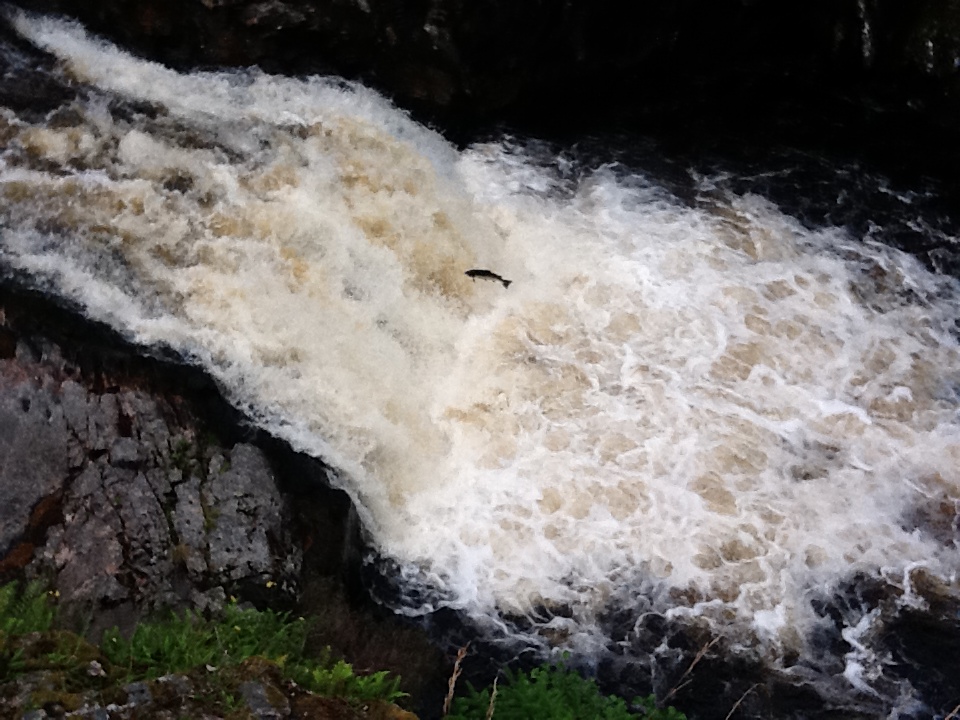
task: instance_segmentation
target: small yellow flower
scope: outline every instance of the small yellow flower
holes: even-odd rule
[[[268,588],[272,588],[276,586],[276,583],[273,581],[271,580],[266,582],[266,587]]]

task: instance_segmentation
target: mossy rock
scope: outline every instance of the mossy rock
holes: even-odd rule
[[[369,702],[359,706],[341,698],[323,697],[310,694],[305,694],[293,700],[291,707],[293,717],[308,717],[312,720],[417,720],[417,716],[393,704],[380,701]]]
[[[86,698],[84,694],[42,689],[30,693],[28,697],[28,704],[33,707],[47,707],[56,706],[61,707],[67,712],[75,712],[86,703]]]
[[[10,650],[19,651],[25,670],[38,670],[70,668],[80,665],[88,665],[92,662],[105,662],[99,649],[81,637],[69,631],[53,630],[41,633],[32,633],[11,639],[9,643]],[[5,650],[7,643],[3,644]]]
[[[276,687],[280,687],[283,680],[281,670],[277,663],[261,656],[254,656],[244,660],[232,671],[236,676],[238,682],[255,680],[261,682],[267,682]]]

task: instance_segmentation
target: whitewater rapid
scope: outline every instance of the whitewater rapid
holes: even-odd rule
[[[508,618],[530,616],[532,632],[556,645],[588,651],[606,644],[599,617],[640,598],[670,617],[695,617],[773,659],[802,652],[820,618],[810,602],[857,574],[884,578],[909,594],[913,575],[921,571],[955,588],[960,555],[954,541],[915,520],[939,512],[949,526],[960,501],[957,340],[953,327],[960,301],[955,280],[931,274],[905,253],[852,238],[840,229],[809,230],[760,196],[727,194],[702,178],[697,203],[685,205],[638,171],[610,164],[572,177],[508,139],[457,149],[367,89],[337,79],[273,77],[257,72],[181,74],[125,54],[65,22],[20,15],[17,30],[54,56],[84,92],[40,123],[0,110],[0,232],[3,263],[145,345],[168,346],[209,370],[254,422],[337,468],[341,485],[356,502],[373,547],[396,563],[411,592],[407,613],[454,607],[483,625],[511,633]],[[486,268],[513,281],[509,288],[465,276],[471,268]]]

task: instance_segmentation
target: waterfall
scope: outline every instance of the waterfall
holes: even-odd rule
[[[15,25],[26,38],[57,57],[64,73],[85,90],[42,121],[0,110],[0,240],[4,265],[141,343],[169,347],[208,369],[248,417],[295,447],[336,467],[376,551],[395,564],[408,594],[398,609],[411,615],[452,607],[491,633],[590,655],[613,645],[606,618],[614,611],[699,624],[780,670],[798,660],[820,668],[815,638],[829,621],[823,607],[856,577],[875,577],[905,603],[927,602],[915,589],[923,577],[954,585],[960,561],[956,538],[960,453],[956,282],[931,273],[905,252],[852,237],[842,228],[809,229],[758,194],[729,192],[714,176],[697,179],[694,203],[682,201],[641,168],[606,162],[571,173],[567,157],[546,157],[531,144],[506,137],[458,149],[366,88],[334,78],[290,79],[251,71],[182,74],[124,53],[66,22],[20,14]],[[842,618],[849,652],[835,658],[852,694],[882,678],[885,660],[865,641],[877,616],[869,607]],[[865,0],[860,0],[865,64],[873,55]],[[511,280],[510,287],[464,274],[481,268]]]

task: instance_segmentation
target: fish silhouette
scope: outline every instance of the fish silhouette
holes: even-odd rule
[[[512,281],[505,279],[501,276],[489,270],[483,269],[470,269],[465,272],[465,274],[475,280],[475,279],[479,278],[501,282],[505,288],[508,288]]]

